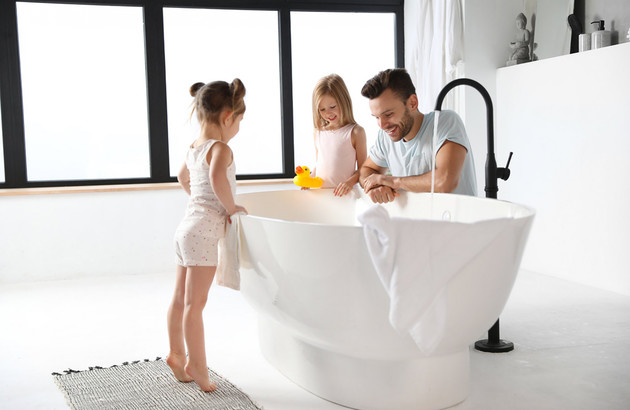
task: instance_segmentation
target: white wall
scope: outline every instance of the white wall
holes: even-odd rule
[[[111,275],[169,271],[175,267],[172,241],[174,230],[183,213],[186,202],[186,194],[181,190],[157,190],[153,191],[136,191],[9,196],[0,197],[0,283],[39,280],[69,279],[88,275]]]
[[[86,276],[118,275],[169,272],[174,271],[175,263],[173,240],[175,229],[184,214],[187,196],[183,190],[175,189],[107,192],[0,196],[0,283],[68,279]],[[284,189],[294,188],[292,183],[241,185],[236,192],[243,193],[255,190]]]
[[[502,189],[502,198],[535,207],[537,214],[522,264],[522,268],[630,295],[630,185],[628,181],[630,174],[630,102],[630,42],[606,48],[545,60],[530,64],[499,69],[497,80],[497,133],[502,136],[503,156],[507,147],[516,152],[512,164],[512,176]]]

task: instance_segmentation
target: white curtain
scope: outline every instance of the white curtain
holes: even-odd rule
[[[442,88],[449,82],[457,77],[457,64],[463,62],[464,53],[463,24],[463,16],[461,0],[407,0],[405,13],[409,16],[405,21],[405,25],[411,25],[406,29],[407,53],[407,69],[416,87],[421,112],[429,112],[434,110],[437,97]],[[456,88],[448,94],[442,105],[442,109],[457,109]]]

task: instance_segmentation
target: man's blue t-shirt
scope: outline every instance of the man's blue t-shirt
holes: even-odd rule
[[[369,156],[376,165],[388,168],[393,176],[405,177],[425,174],[431,171],[433,152],[432,152],[435,112],[425,114],[420,130],[409,143],[402,140],[395,142],[382,130],[379,131],[375,144],[371,147]],[[458,185],[452,193],[477,196],[477,189],[474,162],[470,145],[462,120],[454,111],[444,110],[439,113],[437,146],[440,147],[448,140],[463,146],[467,152]]]

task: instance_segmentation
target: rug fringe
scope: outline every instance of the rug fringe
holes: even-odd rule
[[[148,359],[132,361],[133,362],[126,361],[119,365],[114,364],[114,365],[108,367],[96,366],[91,366],[87,368],[89,369],[83,370],[76,370],[69,368],[63,371],[63,373],[56,372],[52,372],[51,375],[57,377],[71,374],[76,373],[81,373],[87,371],[109,368],[114,368],[119,366],[123,366],[140,363],[141,361],[145,362],[156,361],[162,360],[162,358],[158,356],[154,360]]]

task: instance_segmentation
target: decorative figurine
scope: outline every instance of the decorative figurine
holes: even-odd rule
[[[516,19],[517,35],[516,33],[515,41],[509,43],[510,48],[513,50],[507,63],[508,66],[516,64],[519,64],[531,61],[530,47],[531,37],[530,31],[526,29],[527,22],[527,18],[523,13],[519,13]]]

